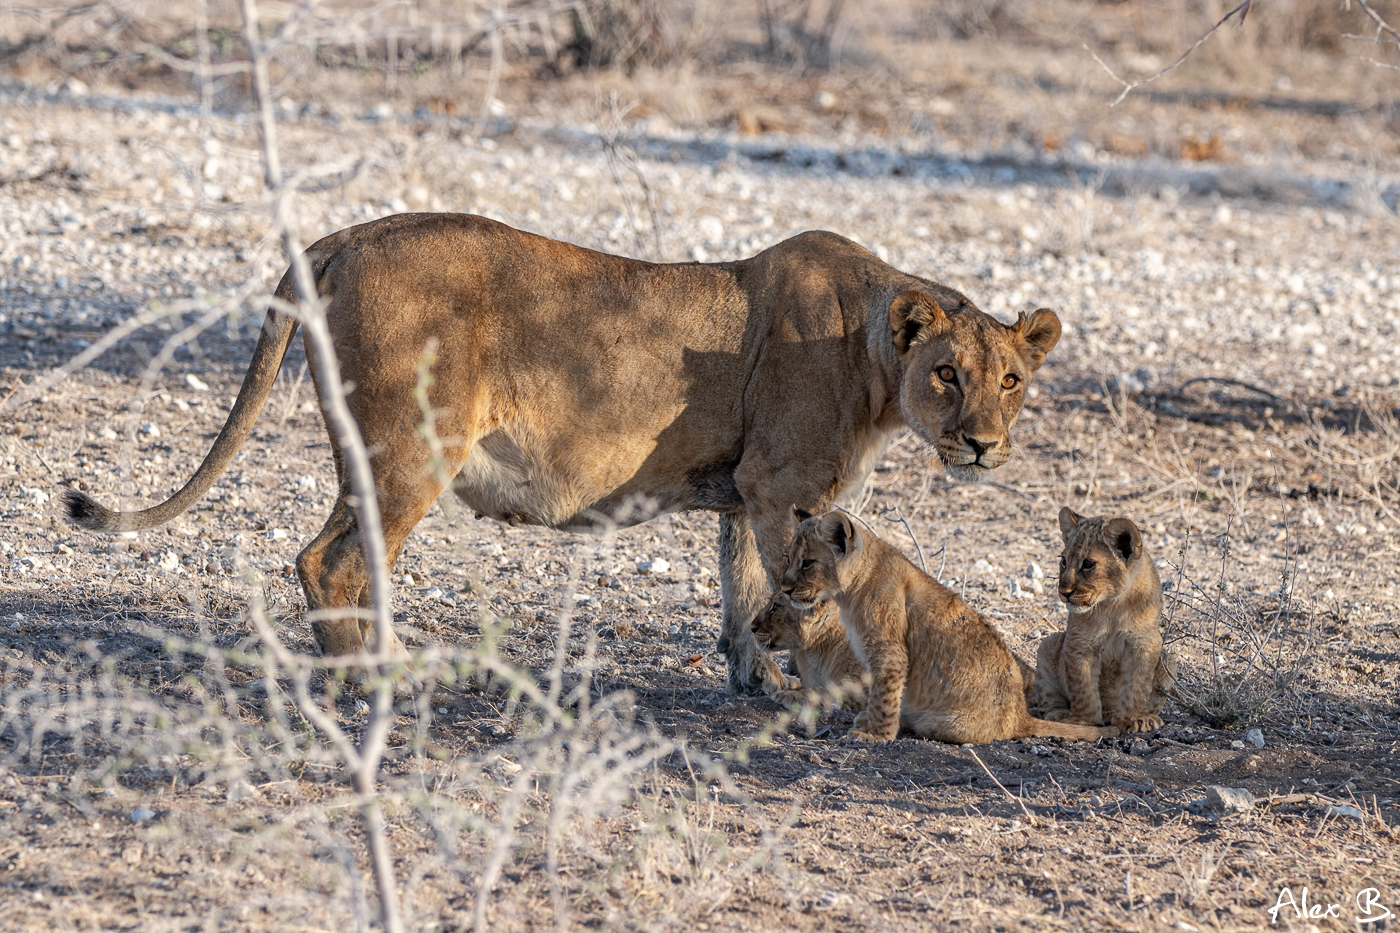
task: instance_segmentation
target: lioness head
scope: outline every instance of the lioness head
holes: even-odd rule
[[[903,371],[900,398],[907,424],[934,446],[952,478],[975,482],[989,479],[992,471],[1011,458],[1009,431],[1019,415],[1030,378],[1059,340],[1062,328],[1056,315],[1046,308],[1022,315],[1009,327],[974,309],[949,315],[927,292],[912,290],[898,295],[889,306],[889,319],[895,350]]]
[[[846,588],[850,570],[863,548],[861,537],[850,517],[839,511],[832,511],[818,517],[801,510],[794,510],[794,518],[797,522],[789,552],[788,562],[779,584],[780,590],[795,609],[805,612]]]
[[[809,610],[796,607],[784,594],[780,593],[771,602],[769,606],[755,617],[751,626],[759,645],[769,651],[800,649],[808,644],[806,625],[820,617]]]
[[[1066,506],[1059,511],[1059,522],[1064,542],[1059,571],[1059,594],[1072,607],[1089,610],[1103,600],[1120,592],[1126,584],[1132,565],[1143,556],[1142,538],[1138,529],[1128,518],[1085,518]]]

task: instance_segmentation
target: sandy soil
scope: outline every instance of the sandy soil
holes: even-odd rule
[[[411,649],[458,651],[495,639],[501,658],[544,679],[561,650],[566,691],[593,665],[589,702],[616,707],[578,748],[561,741],[498,680],[469,676],[402,699],[383,785],[411,930],[468,927],[493,846],[513,832],[485,917],[491,929],[550,928],[561,910],[590,929],[1260,929],[1283,889],[1338,910],[1318,928],[1350,926],[1362,890],[1400,912],[1396,610],[1400,238],[1374,177],[1369,201],[1343,163],[1299,146],[1287,168],[1016,146],[926,125],[900,137],[820,131],[802,90],[772,104],[791,126],[759,135],[645,115],[623,122],[617,140],[637,155],[614,160],[587,119],[520,106],[490,135],[431,113],[293,108],[281,130],[290,167],[335,167],[297,206],[304,238],[402,209],[469,210],[583,245],[652,258],[718,260],[748,255],[800,229],[833,228],[900,266],[948,282],[1003,319],[1028,307],[1054,306],[1067,324],[1017,427],[1018,457],[988,486],[947,483],[920,444],[902,437],[875,471],[862,515],[912,556],[915,537],[930,568],[987,614],[1025,657],[1065,614],[1030,566],[1056,567],[1058,507],[1132,516],[1169,583],[1168,638],[1185,664],[1162,731],[1093,746],[1015,741],[964,749],[906,738],[877,748],[846,743],[848,712],[797,723],[771,700],[727,696],[719,655],[714,517],[680,514],[603,539],[474,521],[444,503],[423,522],[396,569],[395,626]],[[0,391],[13,392],[0,435],[4,570],[0,578],[0,873],[6,929],[349,929],[374,914],[354,795],[321,734],[271,702],[246,610],[256,590],[294,652],[314,650],[290,563],[331,502],[330,452],[297,350],[242,456],[206,500],[164,529],[114,541],[71,531],[54,510],[59,481],[128,506],[167,495],[194,469],[235,393],[262,314],[256,299],[162,360],[164,342],[217,301],[265,292],[283,268],[261,199],[255,125],[244,115],[200,120],[196,102],[12,81],[0,84]],[[33,383],[150,302],[167,313],[67,379],[36,393]],[[1196,805],[1209,784],[1248,789],[1256,805],[1221,819]],[[603,758],[613,762],[571,798],[551,781]],[[1276,111],[1229,113],[1244,138],[1267,133]],[[352,691],[328,702],[351,734],[365,716]],[[637,771],[600,751],[612,736],[636,738]],[[552,873],[548,825],[568,799],[559,872]],[[863,107],[884,98],[854,82],[841,93]],[[556,620],[572,606],[572,640],[565,645]],[[1278,924],[1308,928],[1285,907]]]

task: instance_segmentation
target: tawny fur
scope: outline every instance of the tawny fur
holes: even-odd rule
[[[307,252],[345,381],[355,387],[346,400],[370,452],[391,567],[410,533],[442,491],[444,474],[467,506],[496,520],[591,531],[611,521],[629,525],[668,511],[703,509],[719,512],[723,644],[732,690],[755,691],[784,682],[775,662],[757,647],[748,624],[766,603],[789,540],[789,506],[823,509],[859,490],[892,433],[906,424],[933,445],[950,472],[961,479],[984,479],[1011,456],[1010,433],[1032,375],[1059,339],[1060,324],[1048,309],[1003,326],[954,290],[895,270],[858,245],[829,232],[802,233],[744,261],[713,264],[653,264],[586,250],[466,214],[401,214],[344,230],[315,243]],[[237,454],[269,394],[297,326],[288,314],[271,309],[230,417],[196,474],[169,501],[140,512],[118,514],[73,489],[65,493],[70,518],[83,528],[107,532],[145,529],[170,520],[202,496]],[[340,489],[327,523],[298,557],[298,571],[309,608],[322,611],[368,604],[368,576],[348,480],[332,435]],[[313,625],[319,648],[327,656],[358,654],[368,623],[323,619]],[[435,409],[443,460],[434,464],[415,387],[429,342],[439,347],[426,402]],[[290,271],[276,288],[279,301],[298,300]]]
[[[851,648],[871,674],[868,705],[855,721],[851,737],[869,741],[893,740],[902,726],[922,737],[955,743],[978,743],[1033,736],[1054,736],[1086,740],[1115,736],[1119,730],[1032,719],[1027,710],[1021,667],[997,631],[954,593],[912,565],[897,549],[855,524],[845,513],[834,511],[818,517],[804,517],[796,529],[780,588],[797,608],[812,607],[829,598],[836,603]]]
[[[809,610],[795,607],[780,595],[751,624],[760,647],[770,651],[788,650],[800,682],[800,688],[777,690],[773,696],[782,701],[800,701],[814,700],[852,710],[863,710],[866,704],[869,674],[851,649],[836,606],[827,601]]]
[[[1070,608],[1066,631],[1043,638],[1038,654],[1036,678],[1027,700],[1047,719],[1093,725],[1109,722],[1125,732],[1151,731],[1163,725],[1160,714],[1171,679],[1171,660],[1163,654],[1160,628],[1162,588],[1154,562],[1145,551],[1139,530],[1128,518],[1084,518],[1065,506],[1058,515],[1064,541],[1058,589]]]

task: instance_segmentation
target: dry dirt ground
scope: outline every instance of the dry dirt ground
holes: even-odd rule
[[[487,135],[431,113],[287,108],[282,141],[291,168],[333,166],[296,205],[304,238],[405,208],[478,211],[543,234],[632,255],[715,260],[747,255],[803,228],[836,229],[900,267],[950,283],[1002,318],[1031,306],[1056,307],[1067,324],[1015,431],[1020,455],[988,486],[948,484],[920,443],[901,436],[872,476],[862,515],[967,597],[1025,657],[1065,619],[1053,585],[1059,506],[1133,517],[1168,582],[1168,638],[1184,667],[1160,732],[1096,745],[1019,741],[965,749],[905,738],[877,748],[844,742],[850,713],[797,722],[777,703],[724,692],[712,515],[673,515],[613,536],[572,535],[472,520],[444,503],[423,522],[395,572],[395,625],[411,650],[489,650],[545,683],[560,651],[565,691],[593,669],[574,707],[615,705],[604,726],[571,747],[500,679],[469,675],[402,698],[383,784],[410,930],[469,928],[484,879],[487,929],[546,929],[562,915],[590,929],[882,929],[1251,930],[1266,926],[1283,890],[1319,909],[1305,921],[1285,901],[1278,927],[1342,929],[1400,906],[1400,726],[1397,636],[1400,246],[1383,176],[1348,168],[1346,153],[1293,148],[1283,166],[1242,159],[1200,165],[1088,146],[1076,155],[914,126],[901,136],[828,126],[775,93],[769,105],[792,124],[775,136],[645,117],[621,125],[613,156],[592,124],[548,111],[550,84]],[[0,392],[12,394],[0,427],[3,572],[0,576],[0,929],[276,930],[361,928],[375,912],[354,793],[319,733],[274,702],[247,610],[260,594],[293,652],[313,651],[290,561],[324,518],[333,485],[328,445],[296,351],[244,452],[208,497],[167,528],[113,541],[69,530],[56,512],[56,484],[68,481],[112,504],[151,503],[179,485],[203,455],[236,390],[260,320],[258,300],[282,269],[260,197],[256,128],[246,114],[201,119],[190,100],[13,80],[0,84]],[[153,301],[164,315],[69,377],[39,391],[35,382]],[[1285,132],[1275,109],[1199,112],[1244,140]],[[1254,808],[1220,819],[1196,806],[1210,784],[1249,790]],[[1299,140],[1360,132],[1355,117],[1292,114]],[[163,358],[170,337],[222,300],[235,309]],[[326,701],[352,736],[364,713],[349,691]],[[851,107],[886,100],[853,80],[840,90]]]

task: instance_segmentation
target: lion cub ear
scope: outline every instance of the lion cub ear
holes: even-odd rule
[[[1041,366],[1046,356],[1057,344],[1061,335],[1061,324],[1056,314],[1049,309],[1041,308],[1028,315],[1022,312],[1010,330],[1022,340],[1026,346],[1026,360],[1031,370],[1035,371]]]
[[[948,317],[939,304],[926,292],[911,290],[902,293],[893,300],[889,309],[890,326],[896,351],[900,356],[904,355],[925,330],[932,327],[940,330],[948,325]]]
[[[791,517],[793,526],[795,527],[810,518],[813,517],[811,513],[794,505],[791,509]]]
[[[1072,529],[1076,526],[1083,520],[1083,516],[1075,512],[1069,506],[1063,506],[1059,512],[1058,518],[1059,524],[1063,538],[1067,540]]]
[[[1126,518],[1115,518],[1105,525],[1103,535],[1105,543],[1121,556],[1125,562],[1130,563],[1142,554],[1142,542],[1139,530],[1133,522]]]
[[[861,544],[856,528],[848,515],[840,511],[834,510],[824,515],[822,521],[823,536],[839,560],[858,550]]]

